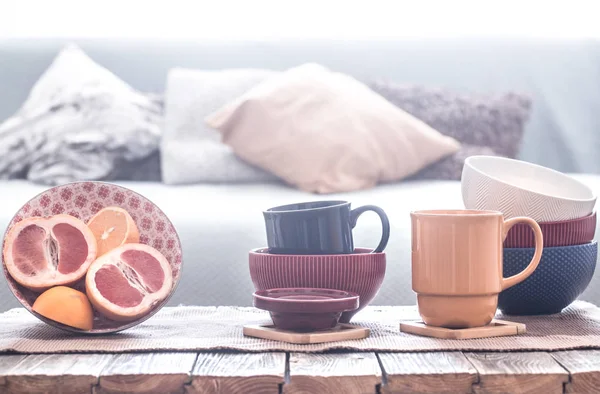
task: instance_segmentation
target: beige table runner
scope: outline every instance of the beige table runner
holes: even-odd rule
[[[253,308],[231,307],[187,307],[165,308],[143,324],[123,332],[99,337],[76,335],[60,331],[41,322],[24,309],[13,309],[0,315],[0,352],[39,353],[104,352],[119,353],[123,352],[235,350],[249,352],[281,351],[316,352],[337,349],[357,351],[376,351],[403,352],[457,350],[503,351],[516,350],[543,350],[547,351],[592,348],[600,349],[600,308],[585,302],[578,301],[558,315],[520,317],[498,315],[502,319],[525,323],[527,327],[527,334],[519,336],[466,340],[444,340],[415,336],[399,332],[399,321],[404,320],[418,320],[418,315],[415,307],[370,307],[358,314],[353,323],[371,328],[371,336],[366,339],[321,344],[297,345],[246,337],[242,333],[243,324],[257,324],[270,322],[268,313]]]

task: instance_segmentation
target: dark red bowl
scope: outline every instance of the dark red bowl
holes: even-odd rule
[[[568,246],[585,244],[592,241],[594,237],[596,228],[596,211],[590,215],[571,220],[552,222],[542,222],[538,223],[542,231],[544,240],[544,247]],[[534,236],[533,232],[530,227],[525,224],[520,223],[515,225],[508,233],[504,243],[504,248],[530,248],[535,247]]]
[[[342,313],[357,309],[359,305],[359,295],[355,293],[330,289],[298,288],[291,288],[287,289],[271,289],[254,292],[254,307],[269,311],[274,325],[281,329],[306,332],[322,330],[332,328],[337,325]]]
[[[259,248],[249,252],[249,261],[250,275],[256,291],[271,289],[290,288],[310,288],[333,289],[355,293],[359,295],[359,307],[352,311],[343,312],[340,322],[348,323],[354,315],[368,305],[376,295],[381,287],[386,272],[386,253],[370,253],[373,249],[356,248],[354,254],[328,255],[293,255],[269,254],[267,248]]]

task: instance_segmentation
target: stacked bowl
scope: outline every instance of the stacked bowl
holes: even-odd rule
[[[493,210],[502,212],[505,219],[524,216],[534,219],[539,224],[543,234],[544,249],[540,263],[532,275],[521,283],[502,292],[497,305],[504,313],[516,315],[550,314],[558,313],[583,293],[593,277],[597,259],[597,242],[593,240],[596,228],[595,195],[588,187],[572,177],[544,167],[517,160],[488,156],[473,156],[466,159],[463,169],[461,184],[463,201],[466,209]],[[534,233],[528,226],[517,224],[505,234],[503,257],[503,277],[509,277],[523,270],[529,263],[534,253]]]

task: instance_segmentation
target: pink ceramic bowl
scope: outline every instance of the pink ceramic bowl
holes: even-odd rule
[[[130,328],[148,319],[162,308],[168,301],[179,282],[182,262],[181,244],[174,226],[163,212],[149,200],[133,191],[117,185],[101,182],[75,182],[51,188],[35,196],[21,207],[8,226],[5,235],[9,232],[13,225],[22,220],[36,216],[48,217],[59,214],[67,214],[78,218],[86,222],[101,209],[110,206],[121,207],[130,213],[138,228],[140,235],[140,243],[150,245],[163,254],[172,267],[173,285],[169,295],[162,301],[157,304],[145,315],[135,321],[127,322],[120,322],[108,319],[96,312],[92,330],[85,331],[70,327],[44,317],[32,311],[32,305],[39,294],[20,285],[10,276],[4,263],[2,264],[9,288],[24,307],[41,320],[50,325],[63,330],[83,334],[103,334],[115,332]],[[85,293],[85,276],[72,286]]]
[[[538,223],[543,233],[543,243],[545,247],[569,246],[586,244],[592,241],[594,237],[596,228],[596,211],[590,215],[575,219],[562,221],[550,222],[542,222]],[[524,224],[517,224],[509,231],[504,243],[504,247],[509,248],[535,248],[534,235],[530,227]]]
[[[372,249],[356,248],[354,254],[330,255],[291,255],[269,254],[267,248],[260,248],[250,251],[249,256],[250,275],[256,291],[281,288],[321,288],[341,290],[358,294],[360,305],[358,309],[343,313],[340,322],[348,323],[354,315],[368,305],[378,293],[384,279],[386,268],[386,253],[370,253]]]

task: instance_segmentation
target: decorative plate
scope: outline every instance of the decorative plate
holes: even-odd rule
[[[89,331],[80,330],[46,318],[32,311],[32,306],[38,294],[18,284],[8,273],[1,254],[3,270],[10,289],[25,308],[45,323],[63,330],[84,334],[105,334],[128,329],[148,319],[162,308],[168,301],[175,290],[179,281],[182,263],[182,251],[180,241],[174,226],[164,213],[148,199],[133,191],[117,185],[100,182],[75,182],[51,188],[39,194],[26,203],[15,215],[9,225],[3,238],[3,249],[6,236],[12,227],[21,220],[36,216],[46,217],[59,214],[67,214],[78,218],[86,222],[101,209],[111,206],[121,207],[129,212],[139,229],[141,243],[152,246],[163,254],[171,265],[173,278],[173,286],[169,295],[140,319],[130,322],[120,322],[109,320],[95,311],[93,329]],[[85,277],[72,286],[78,290],[85,292]]]

